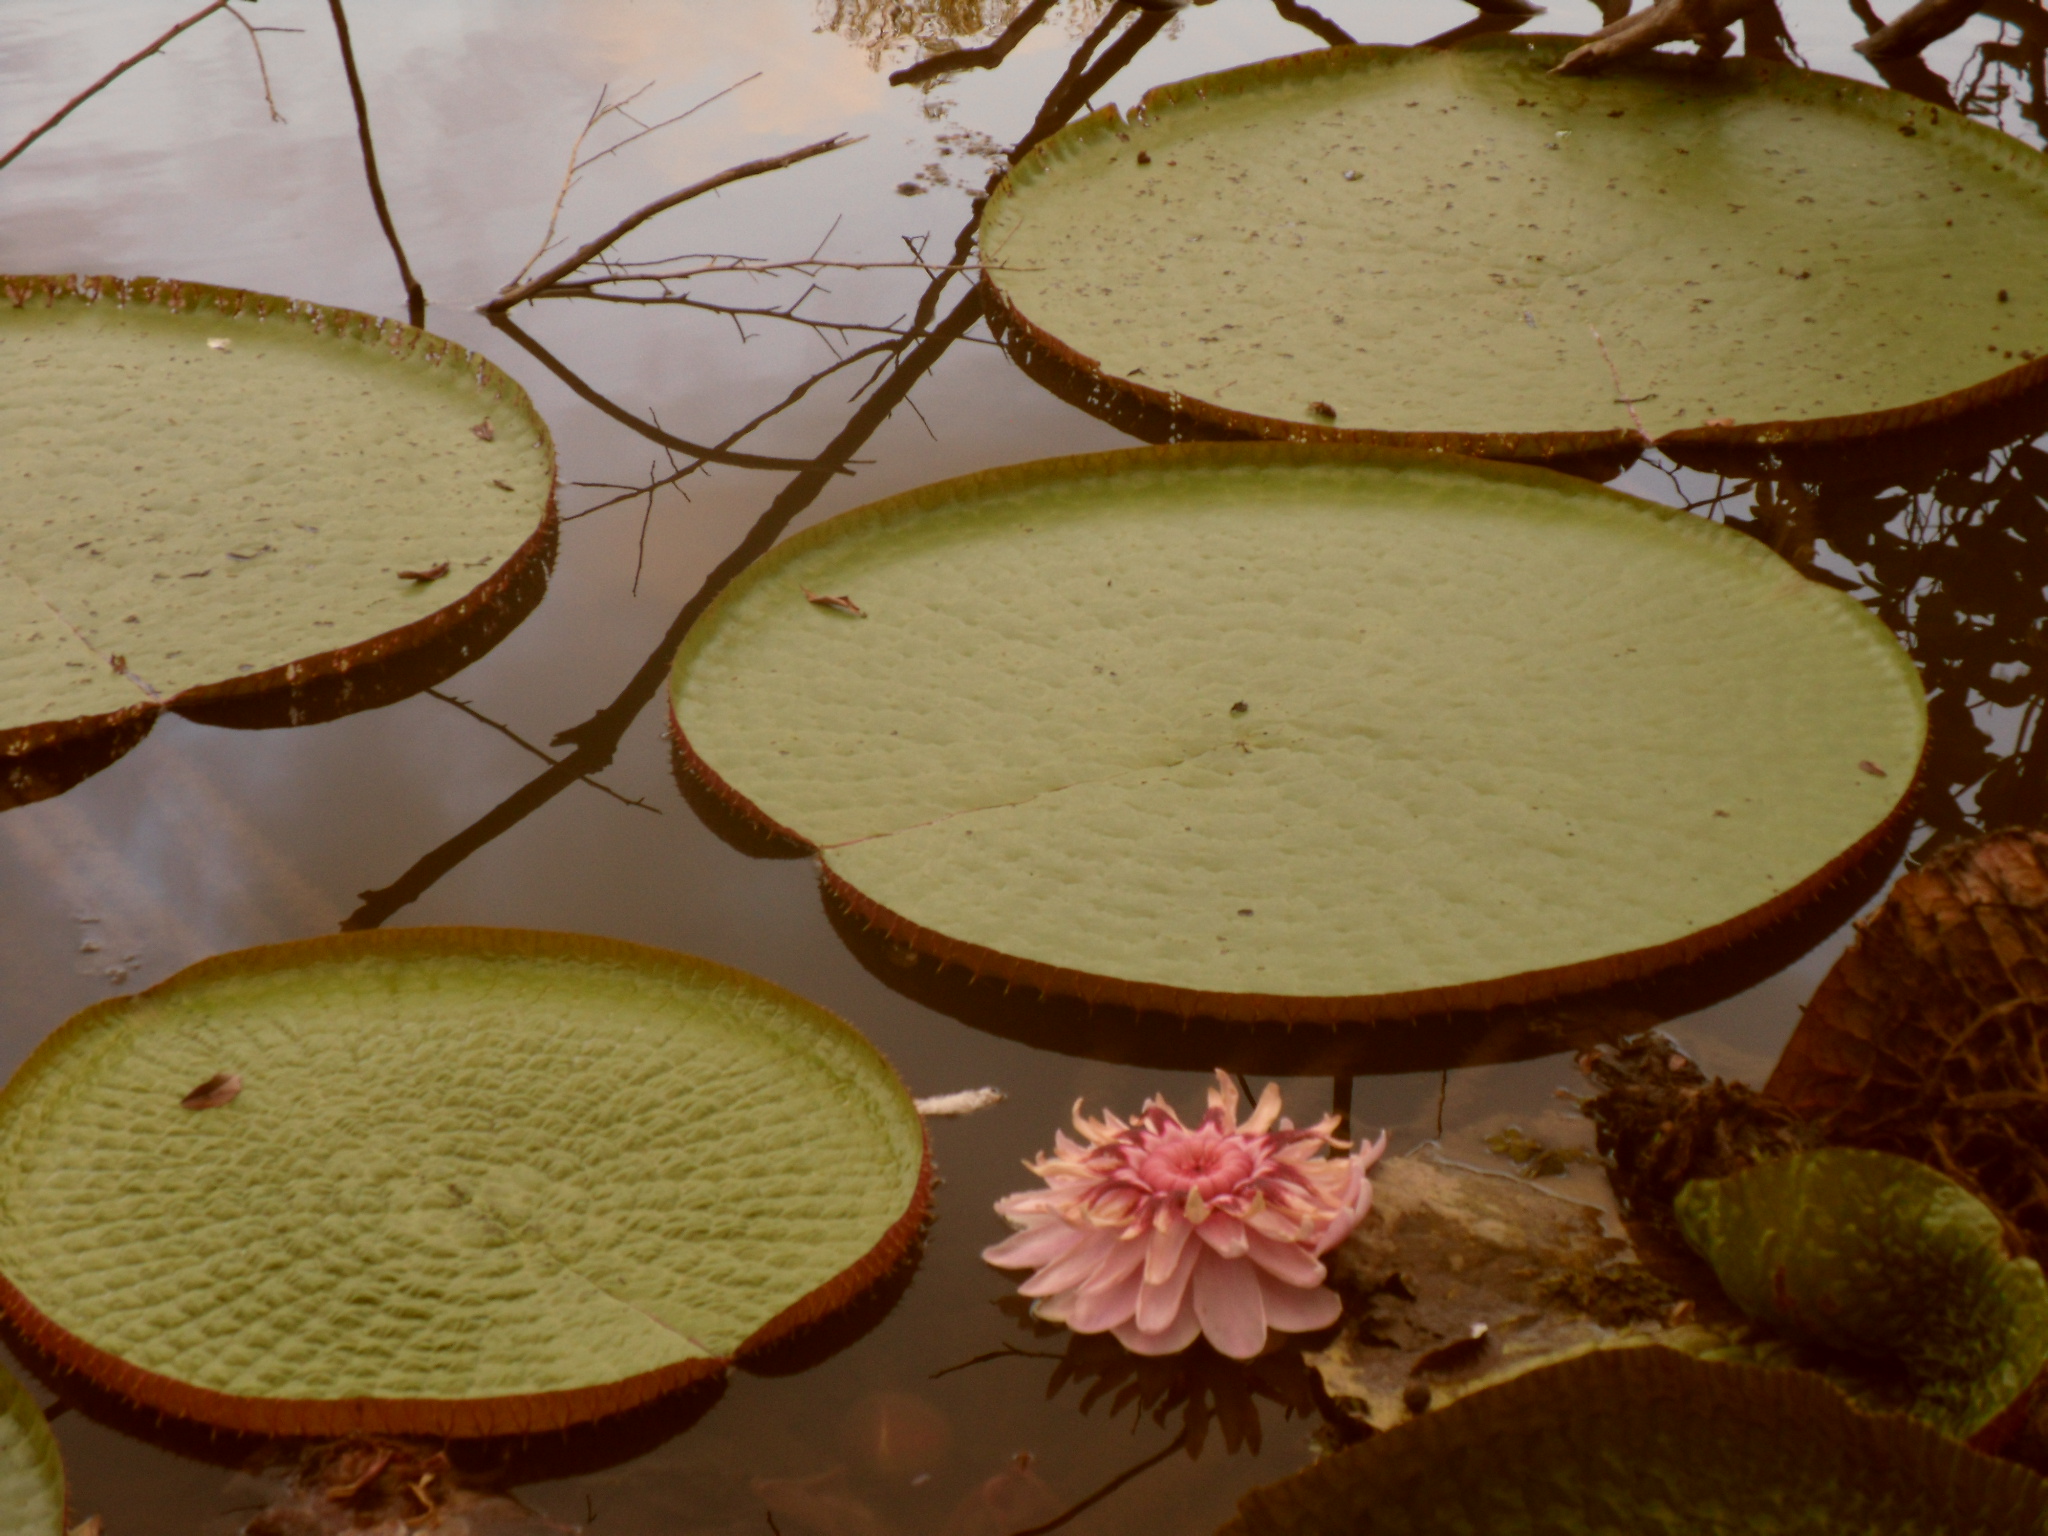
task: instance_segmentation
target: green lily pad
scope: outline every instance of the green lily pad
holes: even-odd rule
[[[457,345],[405,326],[284,298],[150,279],[0,276],[0,437],[8,446],[0,508],[0,765],[111,733],[132,742],[160,707],[202,709],[300,688],[413,652],[488,613],[552,557],[554,456],[547,429],[516,382]]]
[[[59,1449],[46,1420],[27,1391],[10,1373],[0,1368],[0,1536],[63,1536],[65,1525],[66,1485]]]
[[[1230,432],[1305,440],[1352,439],[1525,457],[1609,451],[1632,444],[1841,442],[1936,420],[2048,381],[2048,164],[2032,147],[1909,96],[1765,61],[1726,61],[1704,74],[1687,60],[1650,55],[1589,78],[1547,73],[1580,38],[1501,37],[1453,49],[1364,47],[1321,50],[1157,88],[1126,119],[1110,107],[1040,143],[990,199],[980,233],[989,289],[1014,338],[1112,392]]]
[[[2048,1360],[2048,1281],[2034,1260],[2007,1258],[1997,1215],[1963,1188],[1927,1166],[1893,1154],[1847,1149],[1826,1149],[1778,1159],[1723,1179],[1694,1180],[1680,1192],[1674,1207],[1687,1242],[1711,1264],[1724,1290],[1748,1315],[1793,1339],[1900,1367],[1909,1386],[1903,1407],[1945,1432],[1966,1438],[1986,1426],[2033,1382]]]
[[[907,1253],[925,1212],[929,1179],[921,1122],[904,1087],[872,1046],[836,1017],[765,981],[694,958],[597,938],[481,928],[358,933],[239,952],[197,964],[144,993],[86,1009],[40,1046],[0,1096],[0,1307],[58,1361],[146,1406],[239,1430],[328,1435],[362,1430],[480,1435],[542,1429],[601,1416],[709,1376],[857,1297]]]
[[[1597,1350],[1481,1390],[1245,1496],[1220,1536],[1689,1536],[1722,1532],[1756,1536],[1928,1536],[2037,1536],[2048,1517],[2048,1482],[2013,1464],[1986,1457],[1904,1416],[1862,1414],[1822,1380],[1802,1372],[1706,1362],[1657,1346]]]
[[[734,582],[684,639],[671,680],[671,710],[686,757],[713,788],[758,822],[819,850],[826,881],[855,911],[927,953],[1050,991],[1233,1019],[1358,1019],[1515,1001],[1650,972],[1732,941],[1814,897],[1900,815],[1926,735],[1920,685],[1894,639],[1853,600],[1803,579],[1756,542],[1682,514],[1542,470],[1284,445],[1194,445],[1040,462],[945,482],[842,515],[787,541]]]

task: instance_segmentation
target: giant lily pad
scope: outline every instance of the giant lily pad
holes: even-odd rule
[[[1805,581],[1760,545],[1706,522],[1545,471],[1277,445],[1193,446],[1039,462],[942,483],[845,514],[786,542],[729,586],[680,647],[670,697],[678,734],[697,772],[746,814],[818,850],[828,885],[858,912],[909,944],[973,969],[1084,997],[1243,1019],[1358,1019],[1521,1000],[1641,974],[1712,950],[1807,902],[1879,838],[1901,810],[1924,744],[1924,705],[1912,667],[1887,632],[1846,596]]]
[[[55,1359],[147,1406],[237,1429],[324,1435],[366,1429],[471,1435],[553,1427],[618,1410],[711,1374],[855,1298],[906,1254],[924,1213],[928,1183],[921,1124],[903,1085],[869,1043],[832,1015],[766,982],[701,960],[602,939],[474,928],[363,933],[244,951],[196,964],[145,993],[88,1008],[41,1045],[0,1096],[0,1307]]]
[[[980,238],[991,295],[1022,348],[1108,391],[1226,431],[1299,440],[1348,438],[1524,457],[1614,451],[1650,438],[1681,452],[1689,445],[1837,443],[1948,418],[2048,381],[2048,164],[2029,146],[1911,97],[1766,61],[1729,61],[1704,74],[1686,60],[1647,56],[1588,79],[1547,73],[1577,40],[1505,37],[1455,49],[1340,48],[1287,58],[1157,88],[1126,119],[1110,107],[1040,143],[990,200]]]
[[[1801,1372],[1706,1362],[1658,1346],[1598,1350],[1470,1395],[1247,1495],[1219,1536],[1538,1536],[1690,1536],[1711,1531],[1763,1536],[1936,1536],[2036,1536],[2048,1516],[2048,1483],[2014,1464],[1992,1460],[1904,1416],[1861,1414],[1822,1380]]]
[[[1908,1410],[1946,1432],[1965,1438],[1983,1428],[2030,1386],[2048,1360],[2048,1281],[2035,1261],[2005,1256],[1998,1216],[1960,1186],[1924,1165],[1892,1154],[1839,1148],[1795,1154],[1722,1179],[1695,1180],[1680,1192],[1675,1207],[1685,1238],[1713,1267],[1724,1290],[1748,1315],[1795,1339],[1898,1366],[1904,1372]]]
[[[0,1368],[0,1536],[63,1536],[67,1487],[58,1446],[43,1415],[24,1387],[5,1370]]]
[[[149,279],[0,277],[0,436],[8,445],[0,520],[0,764],[12,769],[0,792],[31,799],[39,785],[24,759],[93,740],[131,745],[160,707],[212,711],[382,665],[475,623],[530,585],[553,551],[553,445],[518,384],[461,347],[406,326],[272,296]]]

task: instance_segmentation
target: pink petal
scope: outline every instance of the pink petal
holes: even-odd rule
[[[1285,1332],[1311,1332],[1334,1323],[1342,1314],[1341,1300],[1328,1288],[1298,1289],[1278,1282],[1269,1274],[1261,1273],[1259,1278],[1267,1326]]]
[[[1236,1218],[1221,1214],[1213,1214],[1194,1230],[1224,1260],[1240,1259],[1247,1251],[1248,1234],[1243,1223]]]
[[[1180,1307],[1161,1330],[1145,1331],[1134,1321],[1120,1326],[1114,1330],[1114,1336],[1128,1349],[1137,1355],[1156,1356],[1176,1353],[1188,1347],[1200,1333],[1200,1326],[1191,1307]]]
[[[1173,1219],[1165,1229],[1156,1231],[1148,1241],[1145,1274],[1146,1284],[1156,1286],[1164,1282],[1179,1266],[1183,1252],[1195,1229],[1183,1220]]]
[[[1112,1234],[1098,1231],[1089,1233],[1065,1255],[1030,1277],[1019,1286],[1019,1293],[1028,1297],[1046,1297],[1075,1288],[1089,1278],[1117,1242]]]
[[[1111,1284],[1099,1289],[1092,1283],[1075,1294],[1066,1309],[1065,1324],[1075,1332],[1086,1334],[1100,1333],[1130,1323],[1138,1303],[1143,1277],[1134,1266]]]
[[[1326,1267],[1298,1244],[1278,1242],[1255,1231],[1249,1234],[1248,1256],[1275,1279],[1291,1287],[1308,1288],[1320,1286],[1327,1277]]]
[[[1231,1261],[1219,1258],[1213,1251],[1202,1252],[1191,1285],[1193,1311],[1205,1337],[1221,1353],[1234,1359],[1250,1359],[1259,1353],[1266,1339],[1266,1314],[1256,1266],[1244,1260]]]
[[[1244,1133],[1262,1135],[1270,1131],[1280,1118],[1282,1106],[1281,1094],[1278,1085],[1269,1081],[1261,1093],[1254,1111],[1241,1128]]]
[[[1125,1277],[1139,1270],[1145,1262],[1147,1246],[1146,1240],[1120,1237],[1092,1275],[1082,1283],[1079,1289],[1082,1295],[1094,1294],[1120,1284]]]
[[[982,1251],[984,1261],[996,1267],[1016,1269],[1027,1268],[1036,1269],[1065,1255],[1090,1235],[1084,1230],[1071,1227],[1055,1218],[1033,1225]]]
[[[1186,1295],[1190,1280],[1202,1255],[1209,1251],[1203,1244],[1184,1241],[1174,1268],[1156,1284],[1150,1281],[1149,1270],[1137,1304],[1136,1323],[1143,1330],[1156,1333],[1169,1327],[1173,1318],[1186,1309]]]

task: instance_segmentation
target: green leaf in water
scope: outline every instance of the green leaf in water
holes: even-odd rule
[[[1749,1316],[1797,1341],[1897,1367],[1906,1378],[1902,1405],[1924,1421],[1964,1439],[1982,1429],[2031,1384],[2048,1359],[2048,1283],[2033,1260],[2006,1257],[1997,1216],[1959,1185],[1920,1163],[1890,1154],[1848,1149],[1826,1149],[1778,1159],[1724,1179],[1695,1180],[1681,1191],[1674,1206],[1686,1240],[1711,1264],[1724,1290]]]
[[[855,1299],[906,1255],[925,1212],[929,1180],[921,1121],[900,1080],[867,1041],[831,1014],[757,978],[685,956],[597,938],[481,928],[357,933],[224,955],[76,1016],[37,1049],[0,1097],[0,1304],[40,1347],[110,1389],[158,1410],[255,1432],[479,1434],[537,1430],[604,1415],[709,1376]],[[196,1109],[191,1090],[226,1073],[241,1091]]]
[[[1759,544],[1684,514],[1534,468],[1276,444],[1189,446],[1037,462],[931,486],[834,518],[783,543],[734,581],[683,641],[670,698],[686,762],[753,820],[818,849],[830,889],[893,938],[969,968],[1071,995],[1247,1020],[1372,1017],[1517,1001],[1656,970],[1707,951],[1800,906],[1885,832],[1915,776],[1925,737],[1920,684],[1893,637],[1848,597],[1803,579]]]
[[[64,1536],[66,1481],[57,1444],[43,1415],[25,1388],[8,1372],[0,1368],[0,1536]]]
[[[1759,1536],[2038,1536],[2048,1518],[2048,1483],[2016,1465],[1988,1458],[1906,1416],[1862,1414],[1828,1384],[1809,1373],[1703,1361],[1655,1345],[1593,1351],[1472,1394],[1246,1495],[1220,1536]]]

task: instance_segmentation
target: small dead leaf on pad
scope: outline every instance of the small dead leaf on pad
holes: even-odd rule
[[[500,479],[493,478],[490,483],[499,490],[509,493],[514,491],[514,487]]]
[[[181,1100],[182,1107],[196,1111],[225,1106],[234,1100],[242,1090],[243,1084],[241,1077],[235,1073],[217,1073],[187,1093]]]
[[[482,441],[487,442],[495,441],[495,433],[490,420],[487,418],[469,428],[472,434]]]
[[[1861,760],[1858,765],[1859,769],[1868,775],[1881,778],[1888,776],[1885,770],[1869,760]]]
[[[401,570],[396,573],[398,578],[422,584],[436,581],[448,575],[450,570],[450,563],[444,560],[432,566],[416,570]]]
[[[847,595],[827,595],[814,593],[805,587],[803,594],[807,601],[816,606],[832,608],[863,618],[868,615]]]
[[[232,343],[229,338],[216,337],[207,339],[207,347],[212,350],[223,352],[229,352],[233,350]]]

